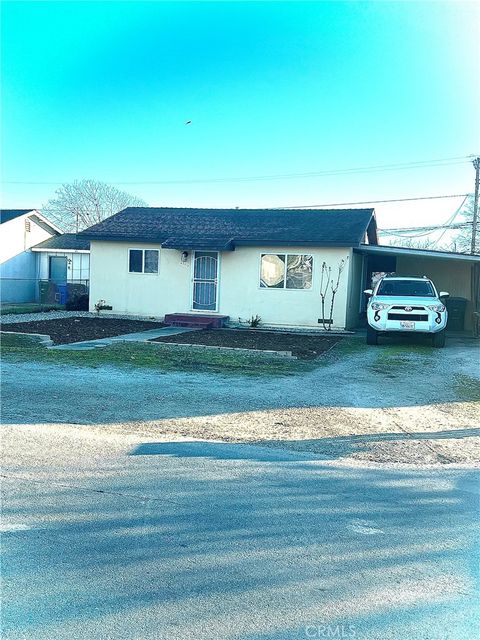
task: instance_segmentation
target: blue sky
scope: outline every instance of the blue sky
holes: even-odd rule
[[[275,180],[178,183],[183,181],[313,172],[464,156],[480,152],[479,111],[480,9],[476,3],[281,2],[2,2],[2,146],[3,206],[40,206],[53,196],[60,183],[89,177],[114,183],[170,181],[175,184],[117,185],[157,206],[283,206],[462,193],[473,190],[473,168],[466,162],[440,167]],[[444,220],[455,207],[456,200],[375,207],[383,227]],[[15,184],[11,181],[59,184]]]

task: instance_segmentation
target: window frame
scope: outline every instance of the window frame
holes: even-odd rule
[[[314,267],[315,257],[313,253],[307,253],[303,251],[294,252],[290,251],[280,252],[282,251],[261,251],[259,257],[259,262],[258,281],[257,288],[263,291],[279,291],[302,292],[312,292],[314,289]],[[312,273],[311,286],[308,288],[295,288],[287,287],[287,278],[288,256],[293,256],[291,255],[300,256],[304,255],[312,257]],[[284,287],[261,287],[262,265],[262,256],[269,255],[285,256]]]
[[[160,271],[160,250],[158,249],[147,248],[135,247],[129,247],[127,253],[127,273],[130,275],[137,275],[158,276]],[[157,264],[157,271],[153,272],[145,272],[145,251],[156,251],[158,255]],[[142,271],[130,271],[130,251],[142,251]]]

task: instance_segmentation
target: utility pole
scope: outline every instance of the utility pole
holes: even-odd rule
[[[473,212],[472,230],[471,249],[471,254],[475,254],[476,250],[476,233],[478,217],[479,186],[480,178],[480,157],[478,157],[473,160],[473,164],[476,172],[475,185],[474,205]]]

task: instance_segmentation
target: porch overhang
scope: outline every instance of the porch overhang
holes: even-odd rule
[[[233,239],[217,238],[186,238],[172,237],[161,243],[161,247],[165,249],[174,249],[182,251],[234,251],[235,248]]]

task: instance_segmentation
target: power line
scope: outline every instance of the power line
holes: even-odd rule
[[[401,163],[349,168],[306,172],[302,173],[291,173],[253,176],[194,179],[161,180],[149,181],[108,181],[109,184],[122,185],[157,185],[180,184],[198,184],[232,182],[249,182],[253,181],[298,179],[361,173],[377,172],[445,166],[468,163],[472,156],[461,156],[448,158],[407,162]],[[65,183],[65,181],[32,181],[6,180],[1,183],[6,184],[33,185],[57,185]]]
[[[402,229],[401,228],[393,230],[383,229],[379,229],[378,232],[383,235],[391,235],[395,236],[402,237],[416,231],[420,232],[417,236],[426,235],[435,231],[447,228],[447,229],[454,230],[470,228],[472,226],[472,222],[464,222],[462,223],[453,224],[447,225],[434,225],[427,227],[413,227]],[[414,237],[413,235],[408,237]]]
[[[447,231],[452,229],[453,227],[453,222],[460,212],[464,205],[467,199],[467,197],[466,196],[462,203],[453,214],[448,224],[447,224],[442,232],[438,237],[433,243],[430,248],[435,248],[433,247],[438,246],[438,244],[442,238],[443,238]]]
[[[373,200],[352,202],[334,203],[326,204],[304,205],[277,207],[264,207],[265,210],[284,210],[305,209],[323,207],[345,206],[370,204],[403,202],[425,200],[439,199],[458,198],[460,197],[465,198],[471,194],[453,194],[449,195],[427,196],[422,197],[381,200]],[[106,213],[112,215],[117,212],[107,209],[101,209],[96,212],[102,214]],[[212,207],[185,207],[187,209],[211,209]],[[153,207],[152,208],[165,208],[182,209],[183,207]],[[391,231],[403,231],[404,227],[397,229],[391,229]],[[48,212],[50,216],[55,215],[48,211],[48,207],[43,209]],[[223,209],[226,207],[213,207],[214,209]],[[381,230],[385,232],[389,230]],[[417,229],[416,226],[413,230]]]
[[[404,238],[406,233],[410,235],[406,236],[410,239],[427,236],[438,230],[443,230],[439,237],[434,241],[432,246],[438,245],[438,243],[448,230],[466,228],[469,223],[457,223],[456,225],[452,224],[461,211],[467,199],[468,195],[466,195],[459,206],[443,225],[437,225],[418,227],[399,229],[401,228],[379,231],[383,235],[387,235]],[[421,233],[411,234],[412,231],[416,231]]]
[[[297,209],[325,207],[345,206],[386,203],[401,202],[437,199],[465,197],[470,194],[453,194],[451,195],[447,195],[429,196],[410,198],[391,199],[381,200],[374,200],[351,202],[347,202],[323,204],[303,205],[276,207],[274,209]]]

